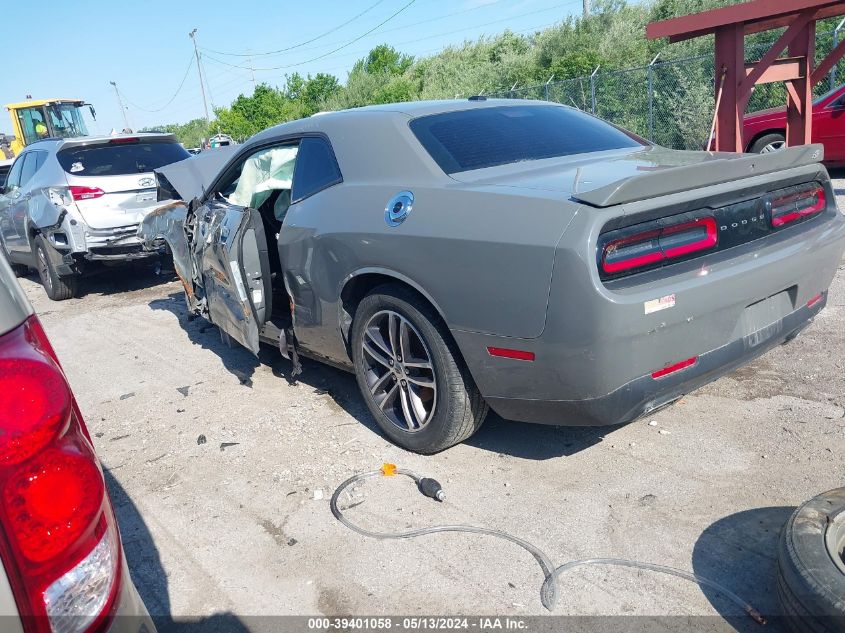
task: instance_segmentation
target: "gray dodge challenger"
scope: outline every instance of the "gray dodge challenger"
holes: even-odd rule
[[[386,436],[408,450],[431,454],[465,440],[482,425],[489,407],[506,419],[561,425],[619,425],[664,406],[797,335],[826,304],[827,291],[845,249],[845,217],[838,210],[820,146],[797,147],[765,155],[670,151],[575,109],[551,103],[473,98],[463,101],[403,103],[321,114],[267,129],[239,146],[204,153],[157,171],[160,207],[145,219],[138,232],[150,250],[169,244],[190,312],[217,324],[223,336],[257,353],[261,342],[277,346],[298,371],[300,354],[353,371],[368,407]]]

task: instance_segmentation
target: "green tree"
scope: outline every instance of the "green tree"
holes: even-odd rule
[[[190,148],[199,147],[204,139],[210,135],[210,127],[204,118],[198,118],[183,124],[170,124],[142,129],[141,132],[149,132],[153,131],[164,132],[174,134],[177,138],[185,147]]]
[[[362,65],[365,72],[376,75],[385,74],[394,75],[398,75],[402,74],[409,69],[413,62],[413,57],[401,54],[389,45],[383,44],[372,49],[366,58],[357,62]]]
[[[713,107],[713,37],[705,37],[672,44],[665,40],[649,41],[644,37],[647,23],[733,4],[743,0],[651,0],[647,3],[628,0],[594,0],[590,16],[568,16],[552,27],[524,35],[508,31],[451,46],[434,55],[414,59],[386,43],[378,45],[354,64],[344,84],[331,74],[287,75],[281,88],[260,84],[251,95],[239,95],[230,106],[215,110],[217,119],[208,128],[202,120],[166,127],[190,147],[209,134],[220,130],[241,140],[266,127],[319,112],[382,103],[423,99],[459,98],[477,94],[497,94],[554,100],[592,111],[594,94],[597,114],[643,135],[653,132],[655,140],[671,146],[700,147],[709,130]],[[782,104],[786,100],[782,85],[759,86],[750,102],[753,109]],[[775,31],[749,35],[746,50],[749,61],[758,58],[781,32]],[[816,45],[819,58],[832,48],[832,38],[821,35]],[[654,119],[649,119],[648,76],[652,78]],[[821,34],[836,26],[831,20],[818,25]],[[648,64],[659,52],[661,60],[648,72]],[[546,87],[545,83],[553,75],[555,80]],[[598,67],[599,71],[591,80],[589,76]]]

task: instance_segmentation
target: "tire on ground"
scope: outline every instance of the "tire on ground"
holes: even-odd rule
[[[815,633],[845,633],[845,555],[841,550],[845,540],[845,486],[820,495],[800,506],[792,515],[782,530],[778,548],[778,573],[777,586],[782,610],[790,630]]]
[[[762,136],[753,143],[749,149],[749,153],[757,154],[762,153],[763,148],[773,143],[781,142],[780,143],[786,142],[783,134],[779,133],[770,133]]]
[[[408,450],[424,454],[436,453],[464,441],[480,428],[489,410],[444,323],[435,310],[415,292],[399,284],[387,284],[376,288],[361,300],[355,312],[351,337],[352,353],[358,385],[369,410],[382,430],[391,441]],[[362,345],[365,325],[380,310],[392,310],[405,318],[417,329],[430,353],[438,396],[434,408],[433,416],[427,424],[415,432],[406,431],[395,425],[376,404],[366,383]]]
[[[64,276],[58,275],[48,254],[50,247],[42,235],[37,235],[34,240],[34,246],[39,277],[47,295],[51,300],[60,301],[71,298],[76,294],[78,287],[78,275]]]

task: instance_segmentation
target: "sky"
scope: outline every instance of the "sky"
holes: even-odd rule
[[[0,84],[0,105],[32,98],[82,98],[96,107],[96,122],[86,115],[90,133],[105,133],[125,126],[111,80],[115,82],[124,100],[126,116],[132,129],[168,123],[180,123],[205,115],[190,32],[196,28],[209,105],[228,106],[240,93],[251,94],[254,82],[281,86],[286,74],[332,73],[343,82],[355,61],[383,42],[414,56],[429,56],[450,45],[509,30],[526,34],[554,24],[582,10],[582,0],[148,0],[140,3],[105,0],[78,0],[71,4],[50,0],[40,5],[37,34],[31,29],[7,29],[4,50],[19,52],[8,57]],[[4,7],[4,24],[28,24],[34,16],[31,4],[16,1]],[[0,118],[0,132],[12,132],[7,113]]]

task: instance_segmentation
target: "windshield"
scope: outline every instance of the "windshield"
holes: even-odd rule
[[[53,136],[59,138],[70,138],[83,136],[87,136],[88,132],[84,121],[81,115],[79,106],[69,103],[49,105],[48,108],[50,123],[52,127]]]
[[[456,111],[421,117],[411,121],[410,126],[415,135],[431,156],[447,174],[525,161],[559,157],[575,154],[642,146],[634,137],[607,123],[574,109],[557,106],[516,105]]]

